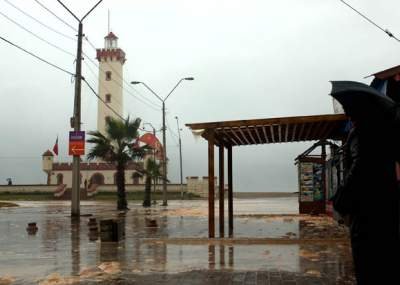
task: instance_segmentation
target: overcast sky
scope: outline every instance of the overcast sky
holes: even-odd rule
[[[167,100],[168,135],[167,140],[170,179],[174,182],[179,181],[179,154],[176,135],[177,131],[175,116],[179,117],[182,130],[184,176],[207,176],[207,144],[202,138],[196,139],[183,124],[199,122],[333,113],[329,80],[354,80],[370,83],[364,76],[399,64],[400,44],[366,21],[338,0],[282,0],[278,1],[252,0],[144,0],[138,1],[104,0],[84,22],[84,33],[96,47],[103,47],[107,28],[107,10],[111,10],[111,29],[119,38],[119,45],[126,53],[127,60],[124,66],[124,77],[127,82],[134,80],[147,82],[163,98],[181,77],[194,76],[196,81],[185,81]],[[5,184],[8,176],[17,184],[46,183],[45,175],[41,170],[41,154],[53,145],[59,135],[60,160],[70,160],[67,154],[67,141],[73,107],[74,85],[70,76],[36,60],[13,47],[0,41],[1,63],[0,184]],[[292,160],[308,147],[310,143],[298,143],[234,148],[234,185],[237,191],[297,191],[297,173]],[[0,15],[0,35],[50,61],[70,71],[74,72],[74,57],[39,40]],[[157,127],[161,128],[161,111],[156,98],[141,86],[124,86],[124,116],[139,117]],[[400,35],[399,0],[347,0],[351,4],[396,35]],[[73,54],[76,54],[76,42],[46,29],[11,6],[4,0],[0,0],[0,11],[37,35]],[[7,0],[32,16],[70,37],[75,37],[76,33],[32,0]],[[97,100],[85,85],[82,92],[82,118],[84,130],[96,130]],[[44,5],[70,24],[77,28],[77,22],[54,0],[38,0]],[[65,4],[78,15],[83,16],[97,1],[65,0]],[[88,59],[83,66],[84,75],[97,91],[98,70]],[[84,51],[91,59],[95,59],[95,50],[84,40]],[[132,95],[146,97],[153,103],[150,108]]]

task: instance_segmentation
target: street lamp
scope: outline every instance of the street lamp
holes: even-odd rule
[[[164,99],[163,99],[145,83],[140,81],[132,81],[131,84],[141,84],[145,86],[148,90],[162,102],[162,117],[163,125],[162,129],[163,133],[163,161],[162,159],[163,165],[163,206],[167,206],[168,205],[167,200],[167,161],[166,140],[165,113],[165,102],[175,89],[179,86],[181,82],[186,80],[191,81],[195,79],[192,77],[186,77],[181,79],[178,82],[172,89]]]
[[[181,200],[183,200],[183,178],[182,161],[182,148],[181,137],[180,132],[181,130],[179,126],[179,120],[177,116],[175,116],[175,118],[177,122],[177,126],[179,142],[179,146],[180,164],[180,173],[181,195]]]
[[[156,204],[155,193],[156,195],[156,177],[153,177],[153,189],[154,195],[153,200],[153,204]],[[147,122],[143,123],[143,129],[145,125],[149,125],[152,129],[153,130],[153,134],[156,138],[156,132],[155,128],[151,123]],[[154,162],[156,161],[155,154],[155,150],[153,147],[153,158]]]

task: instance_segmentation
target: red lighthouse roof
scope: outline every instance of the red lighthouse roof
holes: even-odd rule
[[[107,39],[118,39],[118,38],[113,32],[109,32],[109,34],[104,38]]]

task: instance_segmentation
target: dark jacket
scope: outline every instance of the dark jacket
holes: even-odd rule
[[[344,149],[345,160],[345,169],[347,173],[343,190],[351,193],[352,201],[352,205],[348,213],[351,219],[351,234],[352,240],[369,240],[394,238],[399,234],[399,200],[397,182],[395,168],[396,159],[395,152],[395,145],[387,134],[384,126],[369,127],[356,127],[350,133]]]

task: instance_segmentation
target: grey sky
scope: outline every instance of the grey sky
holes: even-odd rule
[[[181,77],[194,76],[196,81],[184,82],[167,101],[169,127],[177,134],[175,116],[179,117],[183,132],[184,176],[207,176],[206,144],[203,139],[196,140],[183,123],[332,113],[329,80],[353,80],[369,82],[364,76],[398,64],[400,44],[374,27],[337,0],[285,0],[275,1],[201,0],[145,0],[139,1],[105,0],[84,22],[84,32],[95,47],[103,47],[103,39],[107,32],[107,9],[111,9],[111,29],[119,38],[119,46],[126,52],[127,58],[124,68],[124,77],[128,82],[133,80],[144,81],[163,98]],[[73,85],[71,77],[40,62],[3,42],[0,42],[1,62],[1,97],[0,184],[9,176],[17,183],[45,183],[45,176],[41,169],[41,154],[53,145],[58,133],[60,142],[60,155],[62,160],[67,160],[67,137],[73,102]],[[309,145],[303,143],[234,148],[234,173],[236,189],[244,191],[296,191],[297,181],[293,159]],[[74,71],[74,58],[40,41],[16,26],[0,15],[0,34],[8,39],[70,71]],[[400,35],[399,1],[348,0],[350,3],[396,35]],[[76,43],[45,29],[7,4],[4,0],[0,0],[0,11],[47,40],[75,55]],[[44,10],[33,0],[8,0],[25,11],[54,28],[74,38],[76,33]],[[124,115],[137,116],[161,128],[161,111],[146,106],[124,91]],[[97,100],[85,86],[82,95],[82,110],[83,130],[96,129]],[[177,139],[169,133],[167,146],[170,160],[170,179],[176,182],[179,178]],[[76,23],[55,0],[40,0],[48,7],[76,28]],[[65,0],[65,4],[82,16],[96,1]],[[84,64],[83,73],[97,91],[97,68],[85,59],[95,75]],[[136,91],[126,86],[134,95],[138,92],[158,105],[157,99],[140,86],[135,86]],[[96,52],[84,42],[84,50],[93,60]]]

